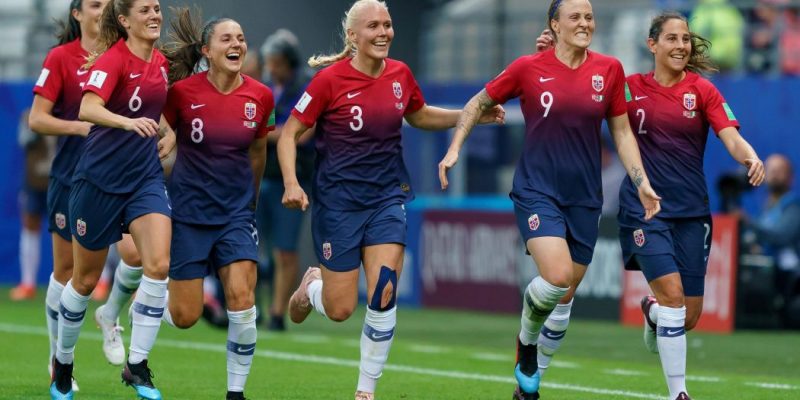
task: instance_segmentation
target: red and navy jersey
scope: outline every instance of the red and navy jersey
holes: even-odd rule
[[[487,94],[496,102],[501,104],[518,96],[525,123],[525,136],[523,152],[515,173],[512,195],[524,198],[535,192],[551,196],[562,206],[602,207],[601,161],[601,126],[603,120],[624,114],[626,110],[624,92],[625,77],[621,63],[614,58],[590,51],[584,63],[573,70],[557,59],[553,50],[543,52],[518,58],[493,80],[486,85]]]
[[[358,71],[350,63],[352,59],[346,58],[317,73],[292,111],[292,115],[309,128],[316,123],[316,144],[317,156],[314,176],[313,199],[328,208],[335,210],[354,210],[372,208],[393,202],[407,202],[413,199],[409,176],[402,156],[401,133],[402,122],[405,115],[416,112],[424,106],[424,99],[416,81],[408,67],[400,61],[385,58],[385,69],[379,77],[373,78]]]
[[[124,40],[120,40],[99,57],[90,71],[90,76],[83,89],[84,93],[93,92],[105,100],[105,106],[110,112],[130,118],[146,117],[159,122],[166,99],[168,62],[158,50],[154,50],[149,63],[131,53]],[[163,174],[157,151],[158,136],[148,138],[144,138],[131,131],[94,125],[86,141],[84,151],[76,168],[74,180],[85,179],[109,193],[129,193],[134,191],[143,179]]]
[[[740,128],[738,122],[723,97],[712,83],[697,74],[688,72],[683,81],[671,87],[662,87],[654,78],[652,72],[648,74],[634,74],[627,78],[627,108],[633,131],[637,139],[643,163],[652,187],[662,198],[660,216],[670,218],[706,216],[710,213],[706,183],[703,168],[703,158],[710,126],[718,133],[728,127]],[[635,188],[628,177],[623,183],[620,190],[620,206],[636,214],[644,214]]]
[[[88,52],[82,48],[79,39],[51,49],[44,61],[42,71],[33,89],[34,94],[38,95],[54,103],[52,115],[57,118],[64,120],[77,120],[81,101],[83,84],[88,76],[89,71],[82,68],[85,63]],[[71,186],[73,173],[85,141],[81,136],[70,135],[58,137],[56,154],[51,167],[50,176],[64,186]]]
[[[270,89],[252,78],[242,75],[242,85],[229,94],[222,94],[208,81],[207,72],[202,72],[180,81],[170,88],[164,114],[169,123],[176,131],[178,148],[177,157],[168,185],[173,207],[172,218],[183,223],[210,225],[225,224],[237,217],[254,211],[248,207],[255,201],[253,172],[249,155],[249,149],[254,140],[264,137],[275,128],[273,95]]]

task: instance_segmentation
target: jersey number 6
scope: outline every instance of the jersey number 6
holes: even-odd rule
[[[142,105],[142,101],[141,97],[138,97],[139,89],[140,91],[140,86],[137,86],[134,91],[129,101],[129,108],[132,112],[136,112],[140,109]]]

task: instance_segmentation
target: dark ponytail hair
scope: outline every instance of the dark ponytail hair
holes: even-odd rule
[[[559,10],[564,0],[552,0],[548,10],[546,29],[550,30],[550,33],[553,38],[553,42],[557,42],[557,36],[556,32],[552,29],[551,22],[554,20],[558,20],[560,16]]]
[[[688,63],[686,69],[692,72],[700,74],[708,74],[720,71],[711,60],[709,53],[711,45],[710,41],[695,33],[690,31],[691,50]],[[675,19],[681,20],[688,25],[686,17],[679,13],[668,11],[660,14],[653,18],[649,31],[649,38],[657,42],[663,30],[664,24],[670,20]]]
[[[80,24],[72,15],[72,11],[75,10],[82,11],[82,0],[71,0],[68,14],[66,20],[55,20],[58,27],[58,32],[56,35],[58,41],[57,46],[66,44],[82,37],[82,34]]]
[[[128,16],[135,0],[110,0],[104,9],[101,17],[100,30],[96,51],[91,53],[84,68],[88,69],[93,65],[97,58],[112,46],[120,39],[127,40],[128,36],[126,31],[117,18],[120,15]]]
[[[208,45],[210,39],[213,35],[215,27],[220,23],[233,20],[226,17],[214,18],[200,28],[200,14],[197,9],[192,13],[188,7],[170,8],[175,17],[170,22],[169,42],[162,47],[162,52],[170,63],[169,74],[169,82],[173,83],[191,76],[195,71],[198,64],[203,58],[202,50],[203,46]]]

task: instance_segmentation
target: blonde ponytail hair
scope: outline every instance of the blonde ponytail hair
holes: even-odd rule
[[[352,30],[353,26],[360,15],[361,10],[367,5],[380,5],[388,11],[388,7],[384,1],[376,0],[357,0],[346,13],[341,22],[342,26],[342,36],[344,47],[342,51],[337,54],[321,55],[316,55],[309,58],[308,65],[313,68],[325,67],[351,56],[355,55],[356,51],[355,45],[349,39],[347,33],[348,29]]]
[[[128,37],[127,32],[118,19],[119,15],[129,16],[132,7],[135,0],[111,0],[105,7],[101,16],[100,29],[96,50],[90,53],[84,68],[88,69],[96,62],[97,58],[111,47],[121,38],[127,40]]]

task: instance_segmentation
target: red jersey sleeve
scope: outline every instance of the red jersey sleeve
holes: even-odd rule
[[[408,115],[413,113],[421,109],[425,104],[424,97],[418,84],[411,71],[406,66],[406,72],[408,76],[408,80],[411,84],[410,91],[411,94],[408,101],[408,105],[406,111],[404,115]]]
[[[63,55],[59,48],[55,48],[49,53],[44,60],[42,70],[38,79],[33,89],[33,93],[41,96],[49,100],[54,103],[58,101],[64,84],[63,80],[62,65],[62,59]]]
[[[264,95],[262,101],[266,108],[266,112],[258,131],[255,137],[259,139],[266,137],[270,131],[275,130],[275,113],[274,96],[272,92],[268,87],[264,91]]]
[[[526,58],[521,57],[511,63],[508,67],[492,80],[486,84],[485,89],[490,98],[498,104],[503,104],[513,98],[519,97],[522,93],[522,86],[519,82],[519,77],[521,76]]]
[[[319,117],[327,108],[331,101],[331,85],[329,75],[322,73],[318,73],[311,81],[292,111],[292,115],[304,125],[310,127],[314,125]]]
[[[124,73],[122,63],[120,63],[115,54],[111,54],[114,48],[108,50],[97,59],[90,71],[90,76],[83,89],[83,93],[92,92],[100,96],[107,104],[117,84]]]
[[[739,128],[740,126],[730,107],[716,87],[709,82],[703,86],[703,91],[702,100],[703,98],[702,110],[715,133],[718,135],[720,131],[726,128],[731,127]]]
[[[180,95],[179,90],[177,86],[173,86],[168,90],[167,99],[164,107],[162,113],[168,123],[173,130],[176,130],[179,115]]]
[[[610,98],[609,107],[607,113],[608,118],[616,117],[627,113],[626,97],[625,90],[626,80],[623,67],[619,61],[615,59],[611,70],[612,85],[609,92]]]

